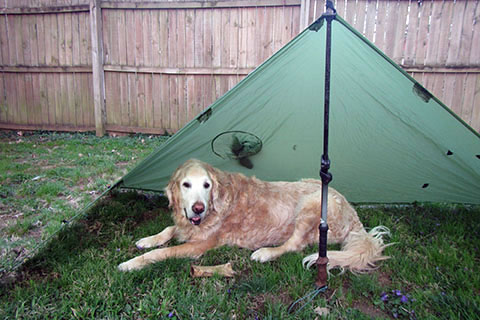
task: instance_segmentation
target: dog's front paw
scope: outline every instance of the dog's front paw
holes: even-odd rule
[[[261,248],[252,253],[251,257],[251,261],[252,260],[260,262],[266,262],[276,258],[275,251],[274,253],[274,248]]]
[[[118,265],[118,270],[124,272],[130,271],[137,270],[141,269],[143,266],[143,264],[139,261],[144,259],[138,259],[141,257],[137,257],[132,259]]]
[[[150,237],[143,238],[137,241],[135,244],[138,249],[142,249],[151,248],[157,246],[154,236],[150,236]]]

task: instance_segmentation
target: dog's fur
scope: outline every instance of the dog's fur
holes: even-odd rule
[[[302,180],[298,182],[266,182],[237,173],[224,172],[197,160],[189,160],[174,172],[166,189],[175,224],[165,229],[159,234],[139,240],[136,244],[138,248],[149,248],[163,245],[174,237],[185,243],[175,246],[156,249],[118,265],[120,270],[125,271],[140,269],[149,264],[172,257],[199,257],[208,250],[225,245],[233,245],[254,250],[251,259],[262,262],[272,260],[289,251],[300,251],[308,245],[318,241],[319,234],[318,227],[321,216],[321,182],[317,180]],[[368,232],[364,228],[355,210],[340,193],[329,187],[328,198],[328,243],[342,243],[342,251],[328,251],[329,268],[339,267],[348,269],[354,272],[363,272],[373,270],[376,262],[388,258],[381,254],[385,246],[381,237],[389,231],[383,227],[377,227]],[[311,266],[316,260],[319,254],[313,254],[303,260],[304,265]]]

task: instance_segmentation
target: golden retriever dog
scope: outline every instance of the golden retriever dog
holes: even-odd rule
[[[287,252],[300,251],[308,245],[318,242],[319,234],[318,226],[321,218],[321,181],[311,179],[294,182],[267,182],[238,173],[224,172],[198,160],[189,160],[179,167],[173,174],[167,186],[166,191],[173,213],[174,225],[168,227],[158,234],[141,239],[135,245],[141,249],[162,246],[174,237],[184,243],[176,246],[155,249],[118,265],[119,270],[126,271],[141,269],[147,265],[172,257],[185,257],[198,258],[208,250],[225,245],[237,246],[254,250],[251,259],[261,262],[270,261]],[[328,251],[329,268],[339,267],[348,269],[354,272],[365,272],[374,269],[376,262],[387,258],[381,254],[385,246],[382,236],[389,231],[384,227],[377,227],[368,232],[364,228],[355,210],[338,191],[329,187],[328,198],[328,243],[342,243],[342,251]],[[317,260],[318,252],[303,259],[304,265],[310,266]]]

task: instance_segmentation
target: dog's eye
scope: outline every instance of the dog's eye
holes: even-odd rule
[[[183,185],[183,187],[188,188],[192,187],[191,186],[191,184],[187,182],[184,182]]]
[[[206,189],[210,188],[210,184],[207,182],[205,182],[203,186],[204,186],[205,190]]]

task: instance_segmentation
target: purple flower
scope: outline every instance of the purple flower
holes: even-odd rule
[[[381,299],[384,303],[385,302],[388,300],[388,296],[384,291],[381,295]]]
[[[174,316],[174,312],[173,311],[168,314],[168,318],[172,318]]]
[[[402,303],[407,303],[408,301],[408,297],[404,295],[402,295],[401,300]]]
[[[403,293],[399,290],[395,290],[394,292],[396,295],[397,296],[401,296],[402,294]]]

